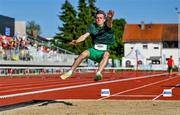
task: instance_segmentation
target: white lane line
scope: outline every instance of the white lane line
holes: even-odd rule
[[[162,93],[158,95],[154,98],[151,100],[157,100],[159,98],[163,95],[163,91]],[[175,87],[180,86],[180,84],[179,84],[175,85],[175,86],[171,88],[172,91]]]
[[[46,84],[51,83],[58,83],[60,81],[60,77],[59,79],[53,80],[45,80],[41,81],[43,80],[39,81],[38,78],[36,81],[38,82],[30,81],[23,81],[23,84],[21,80],[21,82],[14,82],[10,84],[11,83],[1,84],[0,83],[0,87],[12,87],[10,86],[14,87],[14,85],[21,85],[21,86],[29,84],[33,84],[34,85],[42,83],[48,83]],[[67,81],[62,82],[65,84],[66,83],[70,81],[65,82]],[[80,81],[78,80],[73,80],[76,81]],[[13,81],[8,81],[11,82]]]
[[[7,86],[3,88],[0,89],[0,94],[1,92],[5,93],[3,92],[16,91],[28,89],[41,88],[42,88],[54,86],[60,86],[67,85],[71,85],[75,84],[73,85],[80,83],[89,83],[92,81],[86,80],[83,80],[79,81],[68,82],[64,83],[66,82],[61,83],[60,81],[56,82],[58,81],[54,82],[48,82],[50,83],[46,82],[37,84],[31,84],[27,83],[28,85],[13,86]],[[9,90],[6,88],[16,88],[14,89],[9,89]],[[22,87],[26,87],[26,88],[24,88]],[[29,88],[27,88],[27,87],[31,87]],[[37,85],[39,86],[36,86]]]
[[[1,90],[3,90],[9,88],[18,88],[32,86],[37,85],[41,86],[39,85],[49,85],[58,83],[60,82],[56,80],[56,82],[52,81],[54,82],[49,81],[41,83],[38,82],[36,83],[37,82],[33,83],[19,84],[9,84],[8,86],[0,86],[1,87],[2,87]]]
[[[101,100],[109,98],[113,96],[119,95],[125,93],[136,90],[144,88],[150,86],[163,82],[176,78],[174,77],[172,78],[170,78],[159,81],[155,82],[145,85],[138,87],[126,90],[116,93],[106,97],[99,98],[98,100]]]
[[[22,85],[28,83],[28,84],[31,83],[34,84],[34,81],[31,80],[31,78],[26,78],[29,79],[29,80],[26,81],[17,81],[15,82],[13,80],[7,81],[3,83],[0,83],[0,86],[4,86],[4,85],[21,85],[22,84]],[[35,83],[43,83],[46,82],[45,80],[44,81],[39,81],[38,77],[37,79],[33,79],[33,80],[36,80],[37,82],[35,82]],[[51,82],[51,81],[58,81],[54,79],[53,80],[49,80]],[[13,82],[13,83],[9,84],[9,82]],[[42,80],[42,78],[41,79]],[[26,79],[25,79],[26,80]],[[30,81],[29,80],[30,80]]]
[[[73,83],[71,82],[69,83],[65,82],[67,83],[62,82],[64,83],[58,82],[53,82],[47,83],[47,82],[43,84],[38,84],[39,86],[35,86],[27,88],[29,86],[33,86],[32,85],[32,84],[16,86],[12,86],[4,87],[4,89],[2,88],[0,89],[0,93],[4,93],[14,91],[30,90],[32,90],[36,88],[44,88],[59,87],[65,85],[65,86],[70,85],[75,85],[83,83],[92,83],[93,81],[86,80],[82,80],[80,81],[76,82],[78,81],[73,81]],[[12,88],[11,87],[16,89],[8,89],[7,91],[7,88]],[[53,86],[54,83],[58,83],[54,85]],[[34,85],[38,85],[37,84],[33,84]],[[26,87],[26,88],[22,88],[22,87]]]
[[[156,97],[158,95],[115,95],[112,97]]]
[[[0,87],[11,87],[18,86],[16,87],[21,86],[26,86],[33,85],[46,84],[48,85],[50,83],[58,83],[57,80],[56,81],[52,81],[40,82],[35,82],[37,81],[30,83],[31,82],[21,81],[24,83],[14,84],[12,83],[11,85],[10,83],[12,82],[14,81],[10,81],[9,84],[2,85],[0,85]]]
[[[97,85],[107,84],[112,83],[124,81],[135,80],[140,79],[153,77],[158,76],[165,75],[168,73],[165,73],[161,74],[157,74],[144,76],[140,77],[136,77],[124,79],[115,80],[109,81],[99,82],[86,84],[71,86],[64,87],[58,88],[47,89],[43,90],[35,91],[20,93],[5,95],[0,96],[0,99],[14,97],[20,96],[24,96],[29,95],[42,93],[56,91],[71,89],[85,87]]]
[[[35,87],[25,88],[14,89],[4,90],[6,91],[2,90],[4,91],[0,91],[0,93],[11,92],[12,91],[16,91],[29,90],[33,90],[34,88],[34,90],[38,88],[46,88],[55,87],[59,87],[65,85],[76,85],[80,83],[93,83],[90,81],[86,81],[88,82],[82,81],[81,82],[77,82],[73,83],[61,84],[62,83],[58,82],[60,84],[51,85],[47,85],[47,87],[46,84],[41,84],[42,85],[41,86],[33,86]],[[43,85],[45,85],[45,86],[42,86]],[[32,86],[31,84],[30,86]],[[21,87],[22,87],[22,86],[21,85]]]

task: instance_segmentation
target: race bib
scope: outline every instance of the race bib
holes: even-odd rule
[[[107,45],[105,44],[95,44],[94,47],[95,49],[104,51],[107,50]]]

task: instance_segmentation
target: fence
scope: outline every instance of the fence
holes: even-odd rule
[[[71,68],[69,67],[37,67],[39,66],[35,67],[14,67],[8,66],[10,67],[0,67],[0,76],[22,76],[37,75],[48,74],[46,75],[51,74],[61,74],[69,70]],[[87,73],[95,72],[99,69],[96,67],[78,67],[76,70],[76,72],[82,73],[86,72]],[[125,71],[129,71],[133,70],[133,68],[129,68],[117,67],[119,68],[106,67],[104,71],[108,72]]]

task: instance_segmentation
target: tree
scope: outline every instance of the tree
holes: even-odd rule
[[[94,20],[94,18],[96,14],[97,9],[98,10],[95,5],[96,0],[88,0],[89,2],[89,6],[88,6],[92,20],[93,22]]]
[[[75,53],[75,54],[79,54],[83,51],[88,48],[92,45],[91,41],[92,40],[88,38],[87,40],[81,43],[76,46],[68,45],[67,43],[74,39],[76,39],[86,32],[90,24],[94,22],[94,16],[96,12],[96,8],[94,4],[95,0],[89,0],[89,4],[86,3],[86,0],[79,0],[78,12],[76,12],[76,11],[72,5],[66,0],[64,4],[62,5],[61,10],[59,17],[60,20],[63,21],[63,25],[62,27],[58,27],[59,31],[54,38],[53,42],[56,46],[60,46],[60,47]],[[74,50],[75,49],[77,50]]]
[[[59,46],[70,51],[73,51],[75,46],[72,46],[68,45],[68,41],[69,42],[73,39],[77,38],[77,33],[76,35],[77,28],[76,30],[77,26],[77,20],[76,15],[77,13],[73,6],[67,1],[69,0],[66,0],[64,4],[63,4],[61,8],[62,12],[60,12],[59,18],[62,22],[63,20],[63,25],[62,27],[58,27],[58,28],[60,32],[56,34],[56,36],[54,38],[53,43],[57,46]]]
[[[92,16],[92,13],[94,13],[94,9],[97,9],[94,6],[94,0],[89,0],[90,4],[89,2],[89,6],[87,5],[86,0],[79,0],[78,13],[78,21],[77,32],[78,36],[79,36],[85,33],[86,31],[87,33],[87,30],[91,23],[93,23],[94,19]],[[88,38],[87,37],[86,41],[83,42],[79,44],[77,48],[78,52],[78,54],[79,54],[86,49],[92,46],[92,42],[91,42],[92,40]]]
[[[123,57],[124,53],[124,44],[122,40],[123,32],[124,32],[124,28],[126,23],[125,19],[114,19],[113,22],[113,28],[115,32],[115,42],[113,46],[112,46],[110,50],[111,50],[111,58],[114,58],[112,59],[116,58],[121,59]]]
[[[37,36],[41,34],[41,28],[39,24],[38,24],[34,21],[28,21],[26,27],[26,32],[31,35],[33,35],[33,37],[37,38]]]

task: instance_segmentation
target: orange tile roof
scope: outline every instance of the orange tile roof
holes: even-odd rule
[[[123,41],[126,42],[154,42],[171,41],[177,41],[178,39],[178,24],[144,24],[144,29],[140,28],[142,27],[141,24],[127,24],[126,23],[125,28],[123,36]]]

